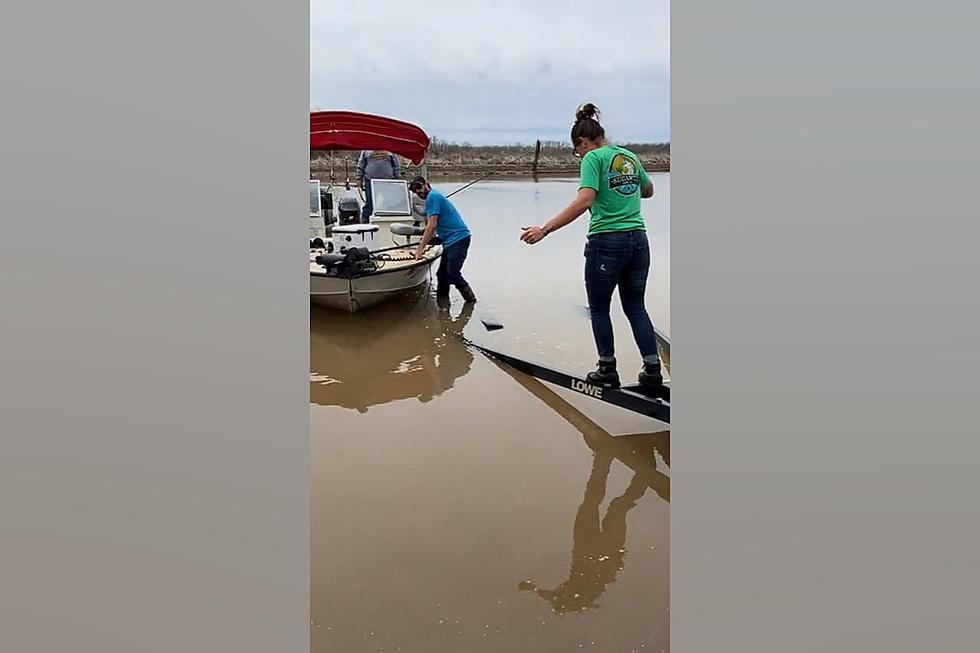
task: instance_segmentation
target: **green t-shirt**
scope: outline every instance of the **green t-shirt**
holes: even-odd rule
[[[591,216],[587,234],[617,231],[644,230],[645,226],[640,210],[640,188],[650,181],[637,156],[624,148],[613,145],[607,145],[586,153],[581,159],[579,188],[590,188],[596,191],[596,196],[590,210]]]

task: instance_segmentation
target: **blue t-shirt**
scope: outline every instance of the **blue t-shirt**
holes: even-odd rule
[[[443,243],[443,247],[447,247],[469,236],[470,232],[460,215],[451,202],[441,193],[430,187],[426,200],[426,216],[438,215],[436,227],[436,233]]]

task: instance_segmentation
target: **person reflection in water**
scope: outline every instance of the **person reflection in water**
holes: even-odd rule
[[[577,512],[574,524],[571,568],[568,580],[553,589],[538,588],[530,579],[518,584],[519,589],[533,591],[552,604],[554,611],[561,614],[597,607],[595,601],[623,567],[623,562],[626,551],[626,516],[648,489],[649,483],[637,473],[623,494],[611,500],[604,518],[600,521],[599,509],[604,498],[613,455],[599,451],[595,452],[592,469],[583,501]]]
[[[439,323],[443,333],[451,337],[438,339],[435,344],[435,355],[424,362],[425,368],[432,381],[432,387],[442,389],[452,388],[455,380],[468,373],[474,357],[468,347],[462,346],[459,341],[473,313],[474,304],[466,301],[456,319],[451,316],[449,298],[437,297]],[[432,399],[434,395],[424,391],[419,396],[419,400],[424,403]]]

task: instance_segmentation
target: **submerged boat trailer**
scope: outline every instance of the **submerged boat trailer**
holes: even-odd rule
[[[666,381],[662,387],[655,389],[648,389],[637,383],[623,385],[617,388],[604,387],[593,384],[582,378],[541,364],[521,359],[516,357],[467,340],[468,343],[486,355],[532,377],[570,389],[580,394],[647,416],[670,425],[670,382]],[[502,324],[490,317],[482,317],[481,320],[488,331],[503,328]],[[669,341],[658,331],[657,338],[660,349],[669,357]]]

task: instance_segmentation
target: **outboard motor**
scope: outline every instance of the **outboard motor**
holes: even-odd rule
[[[342,225],[356,224],[360,222],[360,210],[359,205],[356,199],[346,198],[341,198],[338,203],[339,224]]]
[[[338,199],[338,221],[340,225],[346,225],[360,223],[360,204],[356,194],[351,188],[349,182],[345,185],[345,189]]]
[[[324,253],[316,256],[315,259],[316,264],[323,266],[328,272],[340,265],[345,260],[346,256],[345,254]]]
[[[371,257],[370,251],[366,248],[358,247],[348,249],[345,253],[345,259],[344,263],[347,273],[351,275],[371,271],[377,267]]]
[[[376,264],[371,258],[370,251],[366,248],[349,248],[343,253],[326,253],[315,256],[315,262],[325,268],[329,272],[334,269],[338,276],[353,277],[376,269]]]

